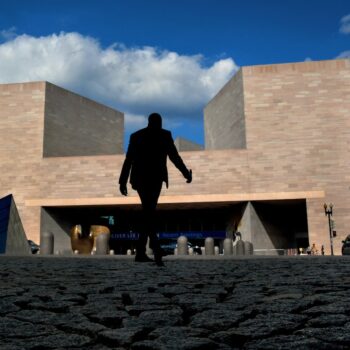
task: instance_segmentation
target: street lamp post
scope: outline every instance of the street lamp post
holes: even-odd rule
[[[332,202],[329,206],[325,203],[324,205],[325,215],[328,216],[329,229],[330,243],[331,249],[331,253],[332,257],[334,255],[333,248],[333,234],[332,230],[331,217],[333,213],[333,206]]]

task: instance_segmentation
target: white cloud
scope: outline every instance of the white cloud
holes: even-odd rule
[[[13,27],[3,30],[0,31],[0,38],[6,41],[9,40],[13,39],[17,36],[16,31],[16,27],[13,26]]]
[[[39,37],[23,35],[14,37],[8,36],[8,40],[0,45],[0,83],[46,80],[89,97],[110,105],[127,113],[126,122],[128,127],[139,125],[145,122],[143,115],[155,111],[159,111],[173,117],[185,115],[188,117],[201,115],[203,106],[209,101],[238,69],[234,61],[230,58],[219,60],[209,67],[203,66],[203,59],[201,55],[188,56],[151,47],[133,48],[128,48],[120,44],[115,44],[107,48],[102,48],[96,39],[76,33],[62,33]],[[11,29],[13,34],[15,29]]]
[[[126,113],[125,116],[125,129],[129,131],[145,127],[147,124],[147,119],[145,115],[139,115],[128,113]]]
[[[341,18],[340,23],[340,29],[339,29],[341,33],[346,34],[350,34],[350,14],[347,15]]]

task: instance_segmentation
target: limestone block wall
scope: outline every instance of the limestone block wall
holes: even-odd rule
[[[216,120],[222,129],[228,128],[237,118],[233,110],[233,89],[239,90],[235,95],[242,94],[244,99],[244,119],[247,153],[247,162],[249,169],[249,189],[251,193],[288,191],[325,191],[325,198],[307,200],[310,243],[326,244],[326,251],[329,244],[327,221],[323,212],[323,201],[334,203],[334,217],[338,234],[335,243],[337,247],[336,252],[340,252],[341,240],[348,232],[350,220],[350,190],[349,183],[350,163],[348,159],[350,148],[350,60],[333,60],[331,61],[308,62],[263,66],[243,67],[238,78],[234,77],[208,105],[205,111],[205,120]],[[224,144],[215,144],[215,148],[235,148],[223,138]],[[216,126],[206,122],[205,127],[217,130]],[[241,109],[241,103],[237,103],[237,109]],[[231,139],[236,135],[231,132]],[[242,78],[242,84],[237,83]],[[213,131],[206,131],[206,135]]]
[[[33,239],[37,241],[37,233],[31,236],[30,232],[36,232],[36,221],[41,209],[34,207],[25,207],[24,203],[26,198],[35,196],[40,185],[39,170],[43,147],[45,84],[44,82],[33,82],[35,83],[9,84],[0,85],[0,162],[1,166],[0,187],[0,197],[10,194],[13,194],[25,231],[29,239]]]
[[[208,104],[204,110],[205,144],[205,148],[209,150],[214,149],[240,149],[246,147],[246,132],[244,110],[244,91],[242,69],[240,69],[235,75],[219,92]]]
[[[128,186],[129,196],[124,198],[119,192],[118,178],[125,156],[62,157],[42,158],[38,173],[38,182],[40,183],[34,196],[27,196],[26,208],[45,206],[48,202],[51,206],[71,205],[119,205],[139,204],[137,193]],[[284,186],[280,185],[276,191],[270,186],[264,186],[264,177],[256,177],[252,178],[251,173],[252,164],[247,150],[219,150],[215,151],[192,151],[180,153],[187,166],[193,170],[193,183],[187,184],[181,173],[169,161],[169,189],[163,188],[160,199],[161,204],[166,197],[168,203],[179,203],[196,201],[209,204],[213,201],[220,201],[243,202],[249,200],[253,194],[252,189],[252,182],[262,182],[260,193],[265,200],[276,198],[283,192],[289,198],[294,198],[287,184]],[[31,235],[38,237],[40,230],[39,214],[33,218]],[[275,180],[281,183],[285,173],[275,174]],[[262,194],[264,189],[271,190],[269,194]],[[324,219],[322,211],[320,217],[323,221]],[[300,186],[299,190],[306,190]]]
[[[62,156],[99,155],[114,154],[123,154],[124,127],[124,115],[120,112],[86,98],[73,93],[49,83],[46,83],[45,100],[44,145],[43,157]]]
[[[334,203],[334,217],[339,238],[335,239],[337,247],[341,245],[341,240],[347,234],[350,221],[350,191],[349,182],[350,164],[348,157],[350,150],[350,60],[308,62],[267,66],[245,67],[243,71],[246,127],[247,133],[247,147],[250,153],[252,176],[265,177],[266,181],[263,187],[277,188],[288,186],[291,190],[308,189],[323,189],[326,195],[324,201]],[[318,240],[316,236],[324,233],[325,219],[323,212],[323,201],[314,202],[308,201],[310,217],[309,222],[311,229],[310,241]],[[260,191],[262,183],[258,181],[252,181],[252,191]],[[311,215],[317,209],[319,216]],[[276,178],[276,173],[285,174]]]
[[[53,188],[60,178],[65,183],[62,194],[69,193],[73,196],[80,197],[80,191],[70,191],[71,184],[65,181],[66,176],[70,173],[70,168],[65,166],[56,171],[55,163],[49,161],[56,158],[43,158],[44,150],[44,145],[52,150],[45,155],[53,155],[55,151],[53,147],[56,133],[52,123],[48,122],[49,126],[46,130],[46,142],[44,142],[44,129],[46,114],[53,113],[49,117],[63,115],[65,122],[76,123],[72,120],[77,115],[86,117],[90,121],[84,127],[86,131],[89,127],[93,138],[98,139],[98,132],[101,132],[101,146],[104,135],[98,125],[97,116],[101,117],[100,125],[104,123],[106,119],[109,126],[114,125],[115,129],[112,133],[116,138],[106,140],[107,148],[115,153],[122,151],[123,115],[121,113],[45,82],[35,82],[31,83],[7,84],[0,85],[0,161],[2,172],[0,179],[0,197],[13,194],[25,231],[29,239],[39,242],[40,228],[40,206],[27,206],[26,201],[31,198],[43,198],[51,194],[44,192],[50,183],[48,176],[51,174]],[[62,145],[58,145],[59,152],[67,151],[71,156],[74,143],[64,139],[60,129],[57,133],[62,136]],[[91,187],[95,188],[100,176],[96,174],[100,171],[98,161],[96,167],[88,170],[96,176]],[[49,171],[45,169],[46,159],[52,167]],[[91,149],[86,148],[86,153],[92,153]],[[98,151],[102,152],[102,145]]]

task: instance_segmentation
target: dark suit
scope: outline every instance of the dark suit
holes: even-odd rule
[[[126,185],[130,173],[130,182],[133,189],[137,190],[141,200],[143,211],[143,218],[139,232],[140,236],[137,248],[137,254],[144,254],[147,240],[147,236],[149,236],[151,246],[155,253],[160,250],[159,244],[156,236],[155,223],[155,212],[163,181],[168,186],[168,174],[166,162],[168,157],[181,172],[185,178],[189,178],[190,174],[178,153],[176,148],[170,131],[159,128],[155,128],[147,127],[136,132],[130,136],[130,142],[119,180],[119,184]]]

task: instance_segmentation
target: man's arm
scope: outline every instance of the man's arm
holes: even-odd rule
[[[192,182],[192,170],[188,170],[183,161],[176,148],[172,137],[170,132],[170,138],[168,148],[168,154],[169,158],[173,163],[180,171],[186,179],[187,181],[185,182],[190,183]]]
[[[128,192],[127,191],[127,183],[132,165],[132,164],[134,157],[134,148],[132,140],[132,135],[131,135],[127,152],[125,160],[122,167],[121,173],[119,179],[120,191],[122,195],[127,196]]]
[[[128,192],[127,191],[127,183],[131,167],[131,161],[127,158],[126,158],[123,164],[122,170],[119,179],[119,183],[120,193],[125,196],[127,196]]]

